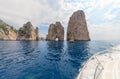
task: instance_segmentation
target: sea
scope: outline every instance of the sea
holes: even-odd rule
[[[0,79],[75,79],[79,73],[79,70],[83,67],[83,63],[85,63],[90,57],[96,53],[106,50],[110,49],[112,47],[116,46],[120,44],[120,41],[78,41],[74,42],[62,41],[0,41]]]

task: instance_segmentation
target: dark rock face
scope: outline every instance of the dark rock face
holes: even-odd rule
[[[81,10],[77,10],[79,11],[74,12],[72,16],[71,16],[68,24],[67,33],[67,40],[70,41],[79,41],[83,40],[84,42],[84,40],[89,41],[90,40],[89,33],[87,27],[87,25],[84,12]]]
[[[64,29],[60,22],[56,22],[56,24],[50,24],[47,37],[46,40],[56,40],[56,39],[60,40],[64,40]]]
[[[33,24],[32,26],[31,22],[27,22],[27,23],[22,26],[24,27],[21,27],[18,31],[17,40],[39,40],[39,32],[38,28],[34,29]]]
[[[35,30],[36,36],[36,40],[39,40],[39,28],[37,26]]]

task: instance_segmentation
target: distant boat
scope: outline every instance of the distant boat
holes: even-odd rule
[[[73,40],[68,41],[73,43],[75,41]]]
[[[109,50],[103,51],[105,52],[98,53],[94,55],[86,61],[83,67],[80,71],[80,72],[77,77],[77,79],[120,79],[120,46],[115,46],[117,47],[114,47]]]
[[[69,41],[73,43],[74,42],[73,37],[74,36],[70,37],[73,39],[69,40]]]
[[[56,38],[55,41],[58,41],[58,38]]]

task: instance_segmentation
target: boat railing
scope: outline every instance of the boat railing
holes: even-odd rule
[[[94,54],[94,55],[87,60],[87,62],[85,62],[83,68],[79,71],[81,71],[78,76],[77,79],[80,79],[81,75],[83,72],[86,66],[90,60],[94,58],[95,55],[96,55],[98,54]]]
[[[104,51],[99,52],[95,54],[88,59],[86,63],[84,63],[84,65],[82,69],[79,71],[81,71],[78,76],[77,79],[81,79],[81,76],[84,71],[84,70],[86,66],[89,62],[90,60],[95,59],[97,60],[98,64],[95,71],[94,78],[94,79],[98,79],[98,78],[100,74],[104,68],[103,64],[101,62],[98,58],[97,56],[102,54],[106,54],[104,53],[108,50],[104,50]],[[101,67],[101,70],[100,68],[98,72],[98,67]],[[109,55],[110,57],[112,56],[110,55]]]
[[[96,55],[95,58],[98,62],[98,64],[95,70],[94,79],[98,79],[99,76],[104,68],[104,67],[97,57]],[[99,69],[99,70],[98,71],[98,69]]]
[[[98,64],[95,70],[94,79],[98,79],[98,78],[100,75],[102,71],[103,69],[104,71],[104,67],[100,60],[99,60],[97,56],[95,56],[96,61],[97,59]],[[111,52],[108,53],[109,56],[108,57],[112,60],[113,59],[111,55]]]

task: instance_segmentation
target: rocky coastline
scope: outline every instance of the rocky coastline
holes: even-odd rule
[[[31,22],[28,22],[26,23],[21,27],[17,30],[12,26],[8,25],[8,24],[1,20],[0,21],[0,40],[21,40],[19,41],[23,40],[27,40],[36,41],[44,39],[41,37],[40,36],[39,28],[37,26],[35,29]],[[88,32],[87,24],[85,16],[85,13],[81,10],[77,10],[79,11],[74,12],[70,18],[68,23],[66,39],[68,41],[90,41],[89,30]],[[54,40],[63,41],[64,39],[65,34],[64,32],[64,28],[60,21],[58,21],[54,24],[50,24],[49,26],[48,33],[45,39],[43,40],[52,41],[56,41]]]

